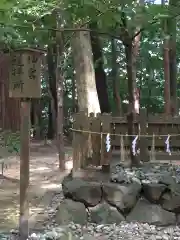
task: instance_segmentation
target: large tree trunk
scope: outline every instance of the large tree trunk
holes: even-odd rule
[[[95,32],[91,32],[90,37],[91,35],[91,41],[93,56],[94,63],[95,69],[95,75],[96,85],[98,96],[101,112],[102,113],[108,113],[111,111],[108,96],[107,85],[106,76],[103,65],[103,54],[102,52],[100,40],[98,34]],[[90,26],[91,29],[96,29],[98,28],[96,23],[91,23]]]
[[[79,111],[88,110],[88,113],[92,112],[96,113],[100,112],[100,107],[96,88],[95,79],[95,75],[93,61],[91,44],[90,43],[90,37],[89,32],[81,31],[75,32],[74,36],[72,40],[72,46],[74,62],[75,76],[77,86],[78,104]]]
[[[115,110],[116,114],[120,116],[122,113],[122,108],[120,95],[119,93],[120,89],[120,85],[118,76],[117,61],[116,47],[116,43],[114,39],[112,39],[111,41],[111,45],[112,61],[112,73],[113,89],[113,94],[115,106]]]
[[[169,61],[170,79],[170,86],[171,104],[171,111],[172,115],[174,115],[178,114],[177,94],[177,70],[176,51],[176,18],[172,16],[174,15],[173,10],[176,5],[177,5],[178,1],[176,0],[170,0],[169,3],[170,16],[169,19],[168,33],[170,37],[169,44],[170,49],[169,50]]]

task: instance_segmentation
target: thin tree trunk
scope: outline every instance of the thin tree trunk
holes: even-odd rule
[[[90,112],[96,113],[100,112],[100,108],[97,91],[96,88],[95,78],[95,74],[92,55],[92,50],[90,42],[90,37],[89,32],[79,31],[81,32],[75,32],[74,36],[72,40],[72,45],[74,64],[75,74],[75,78],[77,86],[78,105],[79,111],[87,111],[88,109],[88,113],[92,113]]]
[[[112,74],[113,88],[113,92],[114,100],[116,108],[116,114],[120,116],[122,115],[122,110],[120,94],[119,93],[120,89],[120,85],[118,75],[117,63],[117,59],[116,48],[115,41],[113,38],[111,41],[111,45],[112,61]]]
[[[129,109],[127,117],[128,125],[128,131],[130,148],[130,152],[131,164],[134,165],[138,165],[139,163],[138,158],[133,154],[132,145],[134,129],[133,130],[134,114],[135,97],[134,92],[134,86],[135,78],[134,80],[135,74],[134,76],[134,71],[133,66],[134,68],[133,55],[133,47],[132,42],[125,46],[126,62],[127,71],[128,85],[129,103]]]
[[[57,66],[56,67],[56,82],[57,102],[57,145],[59,157],[59,166],[60,170],[65,170],[65,156],[64,143],[63,124],[64,123],[63,118],[64,120],[63,113],[63,81],[64,79],[62,75],[61,62],[62,55],[63,51],[63,44],[62,33],[58,32],[56,34],[56,44],[57,48],[56,52],[57,56],[56,61]],[[58,12],[57,17],[57,29],[60,28],[60,17]]]
[[[55,66],[55,62],[53,57],[53,53],[54,55],[55,51],[53,51],[54,46],[48,46],[47,63],[48,63],[49,83],[49,95],[50,99],[49,110],[49,116],[48,133],[48,138],[50,139],[54,139],[56,131],[56,122],[57,104],[57,100],[56,85],[56,81]]]
[[[139,103],[139,89],[138,91],[136,82],[137,72],[136,68],[137,62],[137,60],[139,53],[140,42],[141,34],[138,34],[134,39],[133,43],[132,56],[132,62],[133,68],[132,66],[133,81],[134,97],[134,113],[139,113],[140,104]],[[139,30],[138,28],[137,31]]]
[[[171,111],[170,91],[170,72],[169,55],[169,39],[167,37],[167,20],[166,18],[163,22],[164,37],[163,46],[163,54],[164,72],[164,77],[165,81],[164,86],[164,103],[165,101],[164,107],[164,111],[166,115],[170,115]],[[163,0],[161,2],[162,6],[164,6],[165,5],[165,1]]]
[[[171,104],[171,111],[172,115],[174,115],[178,114],[178,110],[177,93],[177,69],[176,50],[176,31],[177,33],[176,26],[177,25],[176,18],[172,16],[174,15],[173,11],[174,7],[177,5],[178,1],[176,0],[170,0],[169,3],[169,7],[170,15],[168,21],[168,35],[170,36],[169,43],[169,62],[170,80],[170,86]]]

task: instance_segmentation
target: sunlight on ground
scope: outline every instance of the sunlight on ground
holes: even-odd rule
[[[52,146],[48,146],[42,147],[41,144],[31,148],[30,165],[30,186],[28,194],[29,199],[29,203],[30,219],[36,223],[36,218],[39,219],[38,214],[42,212],[42,217],[47,214],[44,211],[45,208],[55,192],[60,192],[62,188],[61,182],[63,177],[68,173],[66,172],[60,172],[58,166],[59,162],[56,148],[52,148]],[[8,162],[8,167],[5,171],[4,174],[6,178],[0,179],[0,231],[8,231],[18,226],[19,218],[19,171],[20,165],[19,156],[12,156]],[[69,147],[65,154],[66,166],[66,170],[71,170],[73,165],[72,160],[72,151]]]
[[[62,190],[62,184],[55,184],[51,183],[53,184],[45,184],[41,185],[41,188],[46,189],[55,189]]]
[[[47,167],[40,167],[36,168],[33,169],[32,167],[30,170],[31,172],[35,172],[39,171],[39,172],[47,170],[49,171],[53,171],[49,168]]]
[[[71,160],[67,161],[65,163],[65,169],[67,170],[71,170],[73,167],[73,161]]]
[[[12,228],[15,228],[17,225],[19,217],[19,213],[18,206],[11,203],[11,204],[9,203],[7,207],[4,204],[4,208],[0,211],[1,218],[0,219],[1,226],[0,230],[8,230]]]

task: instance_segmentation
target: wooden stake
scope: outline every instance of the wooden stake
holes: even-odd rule
[[[29,213],[28,191],[29,183],[29,154],[30,126],[30,100],[26,100],[21,102],[21,117],[20,138],[21,143],[20,156],[20,211],[19,228],[20,240],[24,240],[28,239],[29,231],[28,223]]]

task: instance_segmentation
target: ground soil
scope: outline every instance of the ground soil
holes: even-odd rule
[[[43,210],[48,204],[52,198],[55,193],[61,191],[61,182],[63,178],[68,172],[61,172],[58,168],[58,157],[56,147],[51,143],[45,144],[42,142],[32,142],[30,150],[31,154],[30,163],[30,184],[29,193],[30,215],[30,227],[33,227],[37,221],[39,213],[43,212]],[[4,170],[4,175],[0,177],[0,231],[6,232],[7,231],[18,226],[19,202],[19,156],[11,156],[3,160],[7,163],[7,169]],[[71,161],[72,151],[70,147],[66,147],[66,157],[67,161]]]

